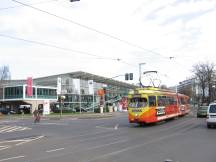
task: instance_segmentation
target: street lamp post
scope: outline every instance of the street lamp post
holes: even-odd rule
[[[147,64],[145,63],[139,63],[139,82],[140,88],[142,86],[141,79],[142,72],[141,71],[141,66]]]
[[[107,100],[106,102],[107,96],[107,91],[106,90],[107,86],[108,85],[104,84],[102,86],[104,92],[103,99],[103,107],[105,108],[104,111],[105,113],[106,111],[106,104]]]
[[[62,108],[63,104],[62,106],[64,99],[65,101],[65,96],[63,95],[61,96],[60,97],[60,117],[62,117]]]

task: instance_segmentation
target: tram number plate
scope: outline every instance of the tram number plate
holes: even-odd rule
[[[157,107],[157,115],[164,115],[165,113],[165,107]]]

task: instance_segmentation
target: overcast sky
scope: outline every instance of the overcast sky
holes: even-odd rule
[[[34,78],[44,76],[77,71],[83,71],[107,77],[112,77],[127,73],[134,73],[134,80],[127,83],[137,83],[139,74],[139,63],[146,63],[142,66],[142,71],[157,70],[159,75],[151,74],[151,77],[161,79],[161,84],[174,85],[183,80],[191,76],[192,65],[203,61],[216,62],[216,20],[216,0],[82,0],[72,3],[67,0],[15,0],[34,7],[34,9],[11,0],[0,0],[0,65],[9,65],[12,75],[12,79],[24,79],[30,76]],[[149,80],[144,80],[145,84],[149,84]],[[124,77],[115,78],[123,81]]]

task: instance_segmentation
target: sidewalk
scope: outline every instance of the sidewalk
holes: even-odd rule
[[[89,113],[73,114],[62,114],[62,116],[59,115],[61,114],[52,114],[43,116],[42,114],[41,118],[42,116],[42,121],[43,119],[52,120],[58,120],[71,118],[78,119],[90,119],[107,118],[112,117],[117,113],[119,112],[113,112],[111,113]],[[32,114],[23,114],[25,115],[20,114],[16,114],[14,115],[0,115],[0,120],[4,120],[11,119],[9,120],[18,119],[31,119],[33,118]]]

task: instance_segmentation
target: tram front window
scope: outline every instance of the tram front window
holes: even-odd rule
[[[137,108],[146,107],[147,105],[147,99],[145,98],[133,98],[129,100],[129,107],[133,108]]]

